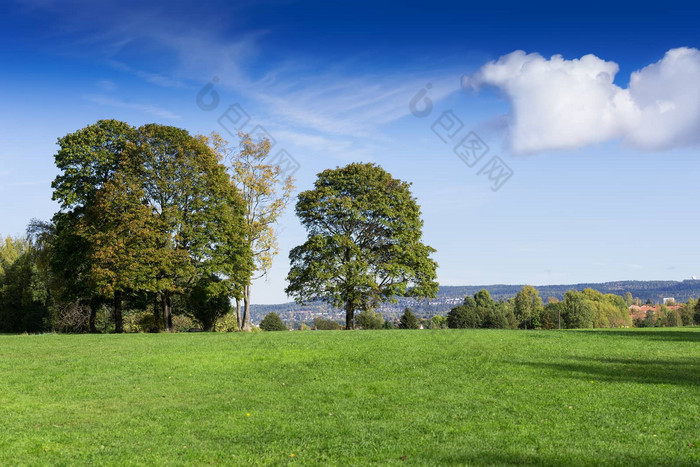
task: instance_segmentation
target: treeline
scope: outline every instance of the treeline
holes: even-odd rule
[[[664,297],[674,297],[680,302],[686,303],[690,298],[700,297],[700,280],[686,280],[682,281],[618,281],[599,283],[586,283],[555,285],[548,285],[536,286],[542,298],[554,297],[562,301],[566,292],[570,290],[582,291],[586,289],[593,289],[605,294],[625,295],[629,291],[634,297],[638,297],[644,302],[650,300],[654,303],[663,303]],[[488,290],[494,300],[505,300],[516,295],[523,285],[511,285],[496,284],[492,285],[470,286],[441,286],[438,293],[438,299],[442,299],[472,295],[483,289]]]
[[[536,287],[523,286],[515,297],[496,301],[485,288],[472,295],[466,296],[462,304],[452,308],[446,316],[438,315],[430,317],[417,318],[407,307],[401,317],[392,319],[371,310],[364,311],[355,317],[356,325],[362,329],[422,328],[426,329],[449,328],[542,329],[617,328],[636,327],[671,327],[700,325],[700,302],[691,298],[686,304],[651,306],[650,300],[644,316],[632,319],[629,306],[642,304],[629,293],[624,296],[607,294],[591,289],[580,291],[572,290],[565,292],[563,301],[551,296],[544,304]],[[300,330],[309,329],[329,330],[340,329],[340,324],[330,319],[316,318],[312,323],[295,323],[293,327]],[[411,327],[405,324],[406,319],[411,322]]]
[[[662,305],[658,311],[648,310],[646,319],[632,321],[629,307],[640,301],[627,292],[624,296],[602,293],[592,289],[586,289],[582,291],[570,290],[565,293],[562,301],[551,296],[544,305],[537,289],[531,286],[523,286],[514,298],[495,302],[485,289],[465,298],[462,304],[451,309],[447,316],[447,326],[452,328],[566,329],[589,328],[621,328],[635,326],[678,326],[700,324],[700,308],[693,299],[683,306],[672,309]]]
[[[232,154],[219,136],[193,136],[180,128],[151,124],[136,128],[117,120],[103,120],[59,139],[55,161],[60,173],[52,184],[53,198],[61,208],[49,222],[32,221],[24,238],[10,238],[0,241],[0,332],[38,332],[55,330],[73,332],[174,330],[196,324],[204,330],[250,327],[248,290],[259,260],[254,251],[255,242],[261,239],[274,250],[266,221],[274,222],[284,203],[278,203],[266,215],[255,217],[254,229],[248,202],[260,205],[251,184],[263,190],[267,199],[276,202],[274,186],[279,180],[279,169],[260,163],[269,149],[269,143],[254,143],[242,133],[239,151]],[[232,300],[245,301],[243,316],[237,305],[235,318],[229,315]],[[232,166],[224,166],[224,155],[230,155]],[[236,184],[248,176],[249,186]]]

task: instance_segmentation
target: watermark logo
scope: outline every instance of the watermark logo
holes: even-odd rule
[[[474,132],[470,131],[454,148],[453,151],[468,167],[472,168],[488,153],[489,149],[488,145]]]
[[[432,87],[432,83],[427,83],[424,89],[420,91],[413,97],[409,103],[409,109],[412,114],[413,115],[418,118],[423,118],[428,116],[432,112],[433,104],[430,98],[426,97],[427,93]],[[422,106],[422,109],[418,108]]]
[[[431,129],[444,143],[448,143],[454,139],[457,134],[461,131],[464,126],[463,122],[456,116],[452,110],[447,110],[431,125]]]
[[[433,133],[445,144],[453,144],[452,149],[462,162],[470,168],[476,168],[490,151],[488,144],[474,131],[463,132],[465,125],[451,108],[441,113],[430,126]],[[501,189],[515,173],[500,157],[494,155],[477,171],[476,175],[486,177],[491,184],[491,190],[495,192]],[[424,118],[430,115],[433,109],[433,102],[428,96],[428,92],[433,86],[429,83],[414,96],[409,103],[409,109],[412,115],[418,118]]]
[[[237,103],[230,106],[218,119],[219,125],[231,135],[236,136],[238,132],[244,129],[251,119],[248,113]]]
[[[493,156],[486,165],[480,169],[477,175],[485,175],[492,184],[491,188],[494,192],[499,190],[513,175],[513,170],[505,164],[505,163],[499,156]]]
[[[217,108],[220,102],[220,98],[219,93],[214,90],[214,83],[219,81],[219,77],[214,77],[211,82],[207,83],[198,93],[196,97],[196,103],[199,108],[205,111],[209,111],[213,110]]]

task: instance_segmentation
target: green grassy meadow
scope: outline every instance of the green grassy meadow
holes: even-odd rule
[[[700,328],[609,331],[509,331],[505,330],[337,331],[214,334],[50,335],[0,336],[0,465],[43,464],[292,464],[313,465],[422,464],[671,465],[700,465]]]

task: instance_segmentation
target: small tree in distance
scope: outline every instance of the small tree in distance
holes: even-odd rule
[[[400,319],[399,329],[419,329],[420,325],[418,320],[415,315],[411,312],[409,308],[406,308],[403,314]]]
[[[336,321],[329,319],[325,319],[320,317],[316,317],[313,322],[313,326],[318,330],[339,330],[343,327]]]
[[[273,312],[266,315],[260,324],[260,328],[264,331],[287,331],[288,329],[287,327],[281,319],[276,313]]]
[[[357,315],[356,320],[357,325],[366,330],[370,330],[381,329],[384,324],[384,319],[382,315],[372,310],[366,310]]]

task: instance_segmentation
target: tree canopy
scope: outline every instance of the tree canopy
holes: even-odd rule
[[[409,184],[394,178],[378,165],[354,163],[342,168],[326,170],[319,174],[313,189],[300,194],[295,210],[308,233],[306,242],[290,251],[291,268],[288,277],[287,293],[302,302],[319,298],[346,310],[346,329],[354,329],[354,314],[358,311],[373,309],[381,303],[399,296],[431,297],[437,294],[436,271],[437,263],[429,257],[436,250],[422,243],[422,222],[418,205],[411,193]]]

